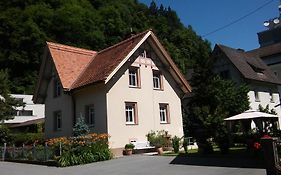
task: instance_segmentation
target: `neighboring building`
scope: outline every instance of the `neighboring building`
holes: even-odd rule
[[[4,123],[10,127],[18,130],[22,130],[27,131],[27,127],[32,130],[32,125],[45,122],[44,121],[45,113],[45,106],[42,104],[34,104],[32,100],[32,95],[12,94],[11,93],[11,97],[15,98],[15,99],[20,101],[24,103],[25,105],[22,107],[16,107],[15,110],[15,115],[13,119],[9,120],[4,120]]]
[[[117,151],[121,151],[128,142],[133,141],[147,141],[146,135],[152,130],[166,130],[172,135],[183,136],[181,99],[186,93],[190,93],[191,89],[189,85],[159,41],[152,31],[145,31],[99,52],[58,44],[48,42],[41,66],[38,84],[33,99],[35,103],[45,103],[46,107],[45,132],[46,137],[48,138],[72,135],[73,127],[78,117],[84,117],[92,132],[99,133],[106,133],[110,135],[110,147]]]
[[[248,94],[250,103],[250,108],[253,110],[258,110],[258,106],[266,107],[266,105],[269,105],[269,109],[273,109],[277,112],[278,116],[281,116],[281,109],[279,105],[280,103],[280,97],[278,91],[278,87],[281,83],[281,81],[274,74],[266,64],[257,56],[246,52],[240,49],[234,49],[226,46],[220,45],[216,45],[213,51],[214,63],[214,72],[218,74],[224,78],[233,80],[236,84],[245,84],[249,86],[250,90]],[[279,117],[279,123],[281,122]]]

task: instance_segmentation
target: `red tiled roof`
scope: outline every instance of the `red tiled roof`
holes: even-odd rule
[[[46,42],[55,66],[62,84],[63,88],[68,89],[72,88],[71,87],[71,86],[78,77],[80,74],[90,62],[96,54],[97,52],[90,50],[83,49],[54,43],[50,42]]]
[[[100,81],[104,81],[109,75],[121,62],[137,44],[138,44],[148,31],[146,31],[139,34],[135,35],[130,38],[110,47],[105,49],[101,51],[95,56],[93,60],[75,82],[71,88],[73,89],[84,86]]]

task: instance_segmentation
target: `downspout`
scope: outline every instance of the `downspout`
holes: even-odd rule
[[[70,92],[71,97],[72,101],[72,106],[73,106],[72,110],[73,114],[72,119],[72,125],[74,126],[76,123],[76,101],[75,96],[73,92]]]

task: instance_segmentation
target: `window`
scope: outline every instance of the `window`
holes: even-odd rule
[[[257,90],[254,90],[255,100],[257,102],[259,102],[260,101],[259,96],[259,94]]]
[[[134,68],[130,68],[129,71],[129,86],[132,87],[140,87],[139,71],[139,68],[133,67]]]
[[[54,113],[54,127],[55,131],[57,131],[61,130],[62,126],[62,118],[61,111],[57,111],[55,112]]]
[[[33,111],[31,110],[18,110],[17,112],[17,116],[32,116],[33,115]]]
[[[126,120],[126,124],[137,124],[137,104],[133,102],[126,102],[125,105],[125,110]]]
[[[168,104],[159,104],[160,118],[160,122],[161,124],[170,123],[169,118],[169,111],[168,107],[169,108]]]
[[[87,107],[86,105],[85,118],[85,122],[89,125],[94,125],[95,123],[95,110],[94,105],[88,105]]]
[[[61,95],[61,85],[58,79],[55,78],[54,81],[54,97],[57,97]]]
[[[155,89],[159,89],[163,90],[162,80],[162,76],[160,72],[158,71],[153,70],[153,88]]]
[[[270,102],[274,103],[274,97],[272,91],[270,91],[269,94],[270,98]]]

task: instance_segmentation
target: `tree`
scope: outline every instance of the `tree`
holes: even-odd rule
[[[13,119],[13,115],[15,110],[15,107],[23,106],[24,104],[21,102],[15,99],[10,96],[9,87],[9,82],[7,74],[7,71],[1,70],[0,71],[0,120],[1,124],[4,120],[11,119]]]
[[[225,80],[213,74],[211,69],[213,64],[211,60],[206,53],[205,55],[206,56],[196,60],[194,64],[194,72],[191,80],[191,84],[193,87],[193,94],[189,101],[187,107],[188,111],[185,120],[184,120],[186,128],[185,129],[187,134],[192,136],[196,138],[199,143],[199,147],[201,151],[208,152],[212,151],[210,144],[207,140],[209,138],[214,138],[217,143],[222,147],[226,146],[228,140],[227,136],[227,132],[224,120],[227,117],[243,112],[249,108],[249,100],[247,95],[249,90],[247,86],[243,85],[236,85],[233,81],[229,80]]]
[[[24,1],[17,0],[13,1],[0,1],[0,36],[1,40],[0,45],[0,69],[6,69],[12,84],[9,84],[9,89],[14,93],[19,93],[32,94],[35,85],[46,40],[99,51],[129,37],[131,33],[130,28],[136,33],[152,28],[165,47],[171,55],[177,65],[183,73],[186,73],[187,68],[191,66],[195,59],[200,59],[203,47],[208,53],[210,50],[210,44],[197,35],[190,26],[186,27],[182,24],[175,11],[162,5],[158,8],[154,0],[149,7],[135,0],[66,0],[50,0]]]
[[[79,136],[83,136],[88,134],[90,131],[88,125],[87,125],[82,117],[79,117],[78,120],[73,129],[73,134],[75,137]]]

